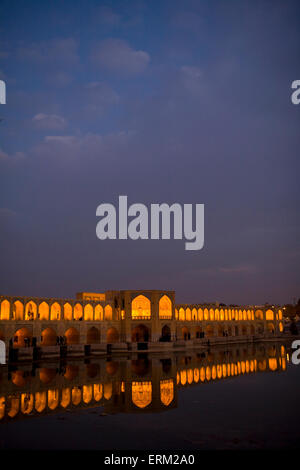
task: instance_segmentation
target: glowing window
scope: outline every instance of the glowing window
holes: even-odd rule
[[[151,317],[151,304],[150,300],[146,297],[142,295],[139,295],[133,299],[131,306],[131,311],[132,319],[150,319]]]

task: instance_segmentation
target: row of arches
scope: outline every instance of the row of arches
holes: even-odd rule
[[[218,336],[219,337],[243,336],[250,335],[252,336],[257,334],[260,335],[265,332],[264,325],[263,323],[258,323],[254,326],[253,324],[242,324],[233,326],[225,324],[208,324],[203,328],[199,326],[192,329],[185,325],[177,331],[178,339],[182,339],[187,340],[195,338],[200,338],[205,337],[210,338]],[[276,330],[273,322],[267,322],[267,333],[274,334]],[[279,326],[280,333],[283,331],[283,325],[280,321]]]
[[[184,369],[177,372],[177,385],[185,386],[200,382],[207,382],[218,379],[227,378],[244,374],[254,373],[258,371],[262,372],[267,370],[274,371],[279,369],[284,370],[286,369],[286,360],[284,357],[280,358],[265,358],[261,360],[253,359],[249,360],[218,364],[210,366],[203,366],[199,368],[194,368]]]
[[[17,300],[11,304],[8,300],[4,299],[0,305],[0,320],[9,320],[10,318],[14,320],[70,320],[100,321],[103,320],[112,320],[112,308],[109,304],[104,307],[100,304],[94,306],[90,304],[83,305],[78,302],[72,306],[68,301],[62,305],[56,301],[49,305],[45,300],[39,304],[33,301],[29,301],[24,304],[21,301]]]
[[[253,309],[228,309],[198,308],[182,308],[175,309],[175,319],[182,321],[231,321],[236,320],[241,321],[268,320],[266,321],[282,320],[283,316],[280,309],[275,316],[274,312],[270,309],[266,310],[265,315],[263,310],[259,309],[254,311]]]
[[[151,319],[151,302],[145,295],[139,295],[133,299],[131,303],[131,318],[139,320],[140,319],[145,319],[143,320]],[[172,319],[172,301],[167,295],[163,295],[159,301],[159,319]]]

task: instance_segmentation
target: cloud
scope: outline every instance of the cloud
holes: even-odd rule
[[[0,148],[0,163],[3,162],[7,163],[10,162],[15,162],[21,160],[23,160],[25,156],[25,153],[23,152],[16,152],[12,154],[9,154],[5,152]]]
[[[140,74],[146,69],[150,62],[150,56],[146,51],[132,49],[126,41],[112,38],[101,41],[94,49],[91,55],[92,61],[97,65],[115,73],[120,73],[124,75],[132,76]]]
[[[43,41],[39,43],[34,43],[27,45],[22,45],[17,49],[17,54],[20,59],[40,64],[45,63],[61,63],[65,65],[75,65],[79,62],[79,58],[77,50],[78,48],[77,42],[72,38],[65,38],[61,39],[55,39],[48,41]]]
[[[62,117],[58,115],[54,114],[50,114],[38,113],[32,119],[33,122],[36,128],[41,129],[51,129],[60,130],[66,127],[67,123],[65,119]]]
[[[101,6],[103,7],[100,7],[99,12],[97,16],[97,20],[100,24],[109,26],[114,27],[119,25],[120,24],[121,16],[113,11],[111,8],[105,6]]]

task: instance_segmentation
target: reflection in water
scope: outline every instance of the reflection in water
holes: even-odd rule
[[[248,374],[286,371],[288,353],[285,345],[281,343],[244,344],[215,347],[205,351],[191,351],[179,353],[165,353],[163,358],[144,354],[111,359],[95,359],[88,363],[78,360],[41,364],[24,364],[13,370],[8,366],[2,366],[0,378],[0,423],[8,420],[32,417],[55,412],[83,408],[104,406],[106,413],[127,412],[157,412],[177,407],[177,393],[179,389],[194,386],[199,386]]]

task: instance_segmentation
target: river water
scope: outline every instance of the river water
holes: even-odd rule
[[[195,350],[173,353],[140,354],[107,358],[95,358],[24,364],[0,366],[0,449],[77,449],[120,450],[133,449],[153,450],[250,449],[284,449],[297,448],[300,436],[299,386],[300,382],[300,367],[292,364],[290,344],[282,342],[262,343],[220,346],[206,350]]]

